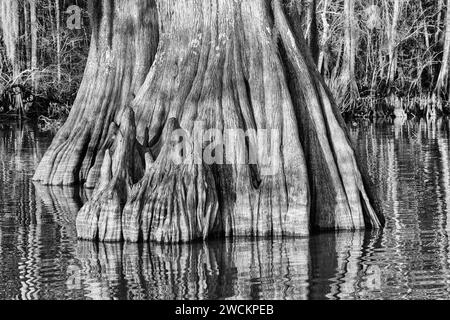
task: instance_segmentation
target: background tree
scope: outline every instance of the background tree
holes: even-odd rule
[[[436,102],[441,110],[448,113],[447,100],[446,71],[448,67],[446,35],[447,25],[447,1],[401,0],[286,0],[286,8],[293,17],[292,29],[302,30],[315,61],[337,99],[341,111],[346,114],[378,115],[377,110],[380,105],[388,105],[401,100],[406,111],[421,115],[430,103]],[[86,0],[35,0],[37,28],[31,28],[31,13],[30,0],[3,1],[2,22],[5,26],[2,49],[5,57],[9,56],[2,69],[2,87],[9,88],[15,83],[31,89],[35,80],[34,93],[53,102],[71,105],[80,84],[88,53],[90,28],[87,17]],[[82,8],[84,22],[81,29],[69,30],[65,24],[68,16],[65,12],[72,4]],[[33,41],[32,30],[37,30],[37,61],[35,70],[31,67]],[[391,112],[394,108],[388,108],[385,112]]]
[[[443,50],[442,64],[440,70],[438,78],[436,85],[436,92],[440,98],[441,97],[444,96],[448,98],[448,93],[449,85],[448,78],[450,59],[450,11],[447,4],[445,19],[445,32]]]
[[[5,52],[5,62],[1,73],[0,82],[3,89],[0,96],[10,89],[15,85],[20,85],[25,90],[44,100],[48,101],[43,107],[47,108],[50,101],[60,105],[71,104],[78,89],[86,63],[89,44],[89,20],[86,9],[87,4],[85,0],[1,0],[0,31],[2,38],[1,50]],[[70,5],[76,5],[80,8],[82,21],[80,29],[70,29],[65,26],[67,16],[63,13]]]

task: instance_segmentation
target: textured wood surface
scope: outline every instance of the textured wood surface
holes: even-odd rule
[[[345,126],[332,95],[318,72],[301,30],[292,29],[293,18],[285,7],[289,0],[206,1],[194,0],[164,0],[153,1],[129,0],[112,7],[131,10],[112,14],[111,0],[102,0],[94,10],[99,27],[93,42],[92,55],[78,99],[67,124],[60,132],[37,170],[35,178],[46,184],[84,183],[89,187],[97,186],[93,199],[78,213],[77,226],[80,238],[104,241],[134,241],[182,242],[214,236],[255,237],[308,237],[312,228],[328,230],[378,228],[383,224],[382,214],[373,209],[373,202],[349,140]],[[208,162],[176,164],[172,161],[174,142],[170,137],[173,130],[181,129],[195,140],[195,129],[198,122],[206,129],[222,133],[231,128],[255,133],[225,146],[224,153],[228,160],[223,163]],[[270,132],[271,136],[263,139],[264,152],[257,152],[255,162],[245,161],[261,132]],[[146,48],[137,48],[129,42],[145,37]],[[145,23],[126,26],[126,21],[135,21],[136,17],[145,17]],[[121,31],[117,36],[102,29],[106,24]],[[203,151],[213,139],[212,134],[202,140]],[[90,102],[83,106],[85,97]],[[105,63],[104,56],[112,59]]]
[[[120,127],[115,131],[116,135],[111,138],[111,149],[106,150],[101,170],[100,179],[94,192],[92,199],[83,206],[78,215],[76,221],[78,236],[79,238],[89,240],[97,240],[107,242],[121,241],[123,239],[122,226],[122,214],[124,206],[130,193],[135,178],[143,175],[143,160],[139,155],[137,151],[136,130],[135,126],[134,113],[131,108],[127,108],[122,114]]]

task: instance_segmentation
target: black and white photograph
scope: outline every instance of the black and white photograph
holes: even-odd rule
[[[0,301],[132,300],[176,303],[158,308],[175,319],[217,315],[278,316],[283,301],[385,301],[450,300],[450,0],[0,0]]]

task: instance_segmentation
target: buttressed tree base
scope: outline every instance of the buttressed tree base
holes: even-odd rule
[[[329,230],[349,230],[383,227],[383,216],[374,209],[365,179],[361,173],[344,124],[335,102],[316,67],[303,37],[303,31],[292,28],[295,12],[292,0],[100,0],[91,5],[93,32],[90,53],[84,79],[69,118],[57,135],[38,168],[34,178],[46,185],[66,185],[83,184],[88,188],[95,188],[93,197],[81,210],[77,218],[78,236],[83,239],[105,241],[131,241],[184,242],[216,236],[289,237],[307,236],[312,229]],[[250,152],[252,141],[238,140],[222,152],[229,158],[237,158],[227,163],[176,163],[172,158],[172,149],[177,146],[171,135],[176,130],[184,130],[189,136],[194,134],[196,123],[203,123],[206,129],[224,131],[230,129],[279,132],[278,142],[269,144],[269,154],[275,155],[272,161],[280,164],[274,174],[263,174],[265,161],[261,156],[252,164],[241,163],[238,158]]]

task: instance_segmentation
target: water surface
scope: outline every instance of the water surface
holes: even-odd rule
[[[351,135],[363,160],[376,184],[382,207],[387,217],[387,228],[382,232],[331,233],[316,235],[306,239],[275,241],[219,241],[186,245],[135,245],[95,244],[77,241],[74,221],[78,210],[89,195],[81,190],[69,188],[51,188],[34,185],[31,179],[34,169],[51,141],[51,135],[40,133],[30,125],[0,123],[0,299],[446,299],[450,298],[450,261],[448,236],[450,231],[450,175],[449,120],[440,120],[436,122],[370,123],[351,124]]]

